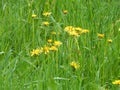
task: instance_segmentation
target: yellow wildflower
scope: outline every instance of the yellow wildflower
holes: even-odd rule
[[[58,48],[55,46],[51,46],[50,49],[52,51],[58,51]]]
[[[46,22],[42,22],[42,25],[47,26],[49,25],[49,22],[45,21]]]
[[[79,63],[77,63],[74,61],[73,61],[69,64],[76,70],[80,67]]]
[[[78,33],[76,31],[72,31],[68,33],[70,34],[68,35],[74,36],[78,36]]]
[[[32,14],[32,18],[34,18],[38,16],[36,14]]]
[[[38,55],[41,53],[42,53],[42,47],[41,49],[37,48],[38,49],[33,49],[31,52],[31,56]]]
[[[63,10],[63,13],[66,14],[69,12],[67,10]]]
[[[67,26],[67,28],[66,26],[64,30],[67,32],[74,31],[76,29],[72,26]]]
[[[89,32],[89,30],[85,29],[84,29],[80,32],[84,34]]]
[[[51,12],[45,12],[44,11],[43,16],[50,16],[51,14]]]
[[[54,46],[60,47],[59,46],[63,43],[60,41],[54,41]]]
[[[48,39],[48,43],[52,43],[52,39]]]
[[[114,80],[116,81],[112,82],[112,84],[120,85],[120,80]]]
[[[82,28],[78,27],[75,27],[75,30],[78,31],[82,31]]]
[[[110,39],[106,40],[110,43],[112,43],[112,39]]]
[[[104,38],[104,34],[97,34],[98,38]]]
[[[43,51],[45,54],[49,53],[49,47],[45,46],[44,48],[43,46]]]

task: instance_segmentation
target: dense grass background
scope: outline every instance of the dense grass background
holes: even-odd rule
[[[119,90],[120,86],[116,85],[112,85],[112,81],[120,78],[120,30],[119,32],[120,24],[120,0],[0,0],[0,61],[0,90],[106,90]],[[51,52],[46,55],[42,54],[38,56],[31,57],[30,54],[31,50],[36,49],[34,48],[42,47],[47,44],[47,40],[51,38],[53,40],[58,40],[62,42],[62,44],[59,48],[58,52]],[[72,26],[84,28],[89,30],[90,32],[77,38],[68,35],[64,30],[65,26]],[[73,70],[69,64],[72,60],[80,63],[80,68],[77,70]],[[97,36],[98,33],[102,33],[106,36],[102,39],[100,41]],[[47,17],[42,16],[43,12],[52,12],[51,16]],[[44,20],[50,22],[50,25],[47,27],[41,25]],[[51,31],[60,32],[60,34],[52,35]],[[34,12],[38,17],[34,18],[31,17]],[[113,41],[111,44],[106,41],[111,38]],[[63,13],[63,10],[68,10],[68,13],[66,14]],[[39,62],[37,66],[38,60]]]

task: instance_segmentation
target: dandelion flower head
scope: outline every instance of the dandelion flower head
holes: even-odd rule
[[[58,48],[55,46],[51,46],[49,49],[49,50],[54,51],[58,51]]]
[[[82,28],[78,27],[75,27],[75,30],[78,31],[82,31]]]
[[[79,63],[78,63],[74,61],[73,61],[69,64],[76,70],[80,67]]]
[[[47,39],[48,43],[52,43],[52,39],[48,39],[48,41]]]
[[[68,33],[70,34],[68,35],[75,36],[79,36],[79,35],[76,31],[72,31]]]
[[[54,41],[54,46],[60,47],[59,46],[63,43],[60,41]]]
[[[106,40],[110,43],[112,43],[112,39],[110,39]]]
[[[44,11],[43,16],[49,16],[53,13],[49,12],[45,12]]]
[[[43,24],[41,25],[48,26],[49,24],[49,22],[45,21],[41,23]]]
[[[31,52],[31,56],[38,55],[41,53],[42,53],[43,49],[42,51],[42,47],[41,49],[39,48],[35,49],[34,48]]]
[[[111,83],[113,84],[120,85],[120,80],[116,80]]]
[[[98,38],[104,38],[104,34],[97,34]]]
[[[89,33],[89,30],[85,29],[84,29],[80,32],[84,34],[86,33]]]
[[[38,16],[36,14],[32,14],[32,18],[34,18]]]
[[[70,32],[75,30],[76,29],[72,26],[67,26],[67,28],[66,26],[64,30],[67,32]]]
[[[49,47],[48,46],[44,46],[43,48],[43,52],[46,54],[49,53]]]
[[[68,10],[63,10],[63,13],[66,14],[68,13]]]

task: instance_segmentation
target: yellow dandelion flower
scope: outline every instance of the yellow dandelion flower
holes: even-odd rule
[[[58,51],[58,48],[55,46],[51,46],[50,49],[52,51]]]
[[[53,13],[49,12],[45,12],[44,11],[43,16],[49,16]]]
[[[67,26],[67,28],[66,26],[64,30],[67,32],[74,31],[76,29],[72,26]]]
[[[54,32],[51,32],[51,34],[56,35],[56,32],[52,31]]]
[[[60,47],[59,46],[63,43],[60,41],[54,41],[54,46]]]
[[[84,34],[86,33],[89,33],[89,30],[85,29],[84,29],[80,32]]]
[[[32,18],[34,18],[38,16],[36,14],[32,14]]]
[[[78,63],[74,61],[73,61],[69,64],[76,70],[80,67],[79,63]]]
[[[82,28],[78,27],[75,27],[75,30],[78,31],[82,31]]]
[[[106,40],[110,43],[112,43],[112,39],[110,39]]]
[[[63,13],[66,14],[69,12],[67,10],[63,10]]]
[[[43,47],[43,51],[45,54],[49,53],[49,47],[45,46]]]
[[[98,38],[104,38],[104,34],[97,34]]]
[[[49,25],[49,22],[45,21],[46,22],[42,22],[42,25],[47,26]]]
[[[120,85],[120,80],[116,80],[111,83],[113,84]]]
[[[43,49],[42,51],[42,47],[41,49],[39,48],[35,49],[34,48],[31,52],[31,56],[38,55],[41,53],[42,53]]]
[[[70,34],[68,35],[75,36],[79,36],[77,32],[76,31],[72,31],[68,33]]]
[[[52,43],[52,39],[48,39],[48,41],[47,39],[48,43]]]

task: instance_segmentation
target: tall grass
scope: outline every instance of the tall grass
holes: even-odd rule
[[[119,31],[120,25],[120,0],[88,0],[90,1],[82,0],[1,0],[0,5],[0,13],[1,11],[0,20],[0,90],[61,90],[120,90],[120,85],[113,85],[112,82],[120,79],[120,29]],[[37,56],[31,56],[31,50],[38,48],[47,46],[51,45],[46,40],[51,39],[54,41],[61,41],[62,43],[58,49],[58,51],[51,51],[47,54],[43,53]],[[89,30],[89,33],[82,34],[78,37],[74,36],[71,36],[64,30],[66,26],[80,27],[80,28]],[[77,70],[69,64],[73,61],[78,62],[80,66]],[[51,12],[52,14],[46,17],[42,15],[45,12]],[[50,25],[46,26],[42,25],[43,21],[48,21]],[[98,34],[104,34],[104,37],[100,39],[97,35]],[[63,10],[67,10],[69,12],[66,14],[64,14]],[[32,18],[32,14],[38,15],[34,18]],[[108,41],[110,38],[112,41],[110,44]],[[56,34],[52,34],[52,32],[56,32]]]

